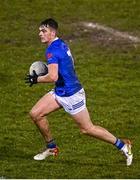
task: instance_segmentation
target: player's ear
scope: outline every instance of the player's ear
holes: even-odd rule
[[[52,30],[51,33],[52,31],[52,36],[56,36],[56,30],[52,29]]]

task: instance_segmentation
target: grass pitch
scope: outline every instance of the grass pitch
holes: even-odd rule
[[[66,1],[64,0],[39,0],[26,0],[22,1],[14,0],[10,1],[6,0],[1,2],[0,13],[1,26],[0,31],[1,38],[0,51],[0,117],[1,121],[0,136],[0,177],[10,178],[51,179],[59,178],[74,179],[115,178],[130,178],[128,179],[140,178],[139,166],[140,158],[140,145],[139,141],[140,137],[140,125],[139,121],[140,117],[140,53],[140,49],[139,44],[134,44],[128,41],[121,39],[116,39],[107,34],[102,31],[95,30],[90,32],[81,28],[78,24],[82,21],[94,21],[129,33],[135,35],[140,36],[140,29],[139,25],[140,13],[140,1],[136,0],[126,0],[122,1],[118,0],[110,1],[112,0],[75,0]],[[93,122],[106,128],[118,137],[129,137],[132,141],[134,145],[133,149],[134,153],[134,164],[130,167],[126,167],[124,157],[112,146],[97,140],[80,134],[79,130],[71,118],[62,110],[49,115],[48,117],[53,134],[60,149],[60,153],[58,157],[50,157],[44,161],[38,162],[33,160],[33,157],[44,144],[43,140],[35,126],[30,120],[28,113],[31,108],[38,99],[53,87],[53,85],[42,84],[34,86],[31,88],[24,84],[24,77],[28,70],[30,64],[36,60],[45,60],[44,53],[45,47],[39,42],[38,33],[38,23],[48,17],[52,17],[59,21],[60,27],[60,36],[69,43],[76,62],[76,71],[87,93],[87,105],[91,115]]]

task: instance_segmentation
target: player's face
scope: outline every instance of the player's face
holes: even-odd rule
[[[52,32],[50,28],[44,26],[40,26],[39,29],[39,36],[41,40],[42,43],[48,43],[52,41]]]

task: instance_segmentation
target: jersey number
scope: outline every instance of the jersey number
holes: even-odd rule
[[[73,61],[73,65],[74,63],[74,59],[71,53],[70,48],[67,52],[68,56],[70,56],[72,61]]]

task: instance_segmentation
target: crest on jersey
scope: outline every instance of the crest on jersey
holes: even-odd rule
[[[48,53],[47,56],[48,60],[49,59],[54,55],[52,53]]]

